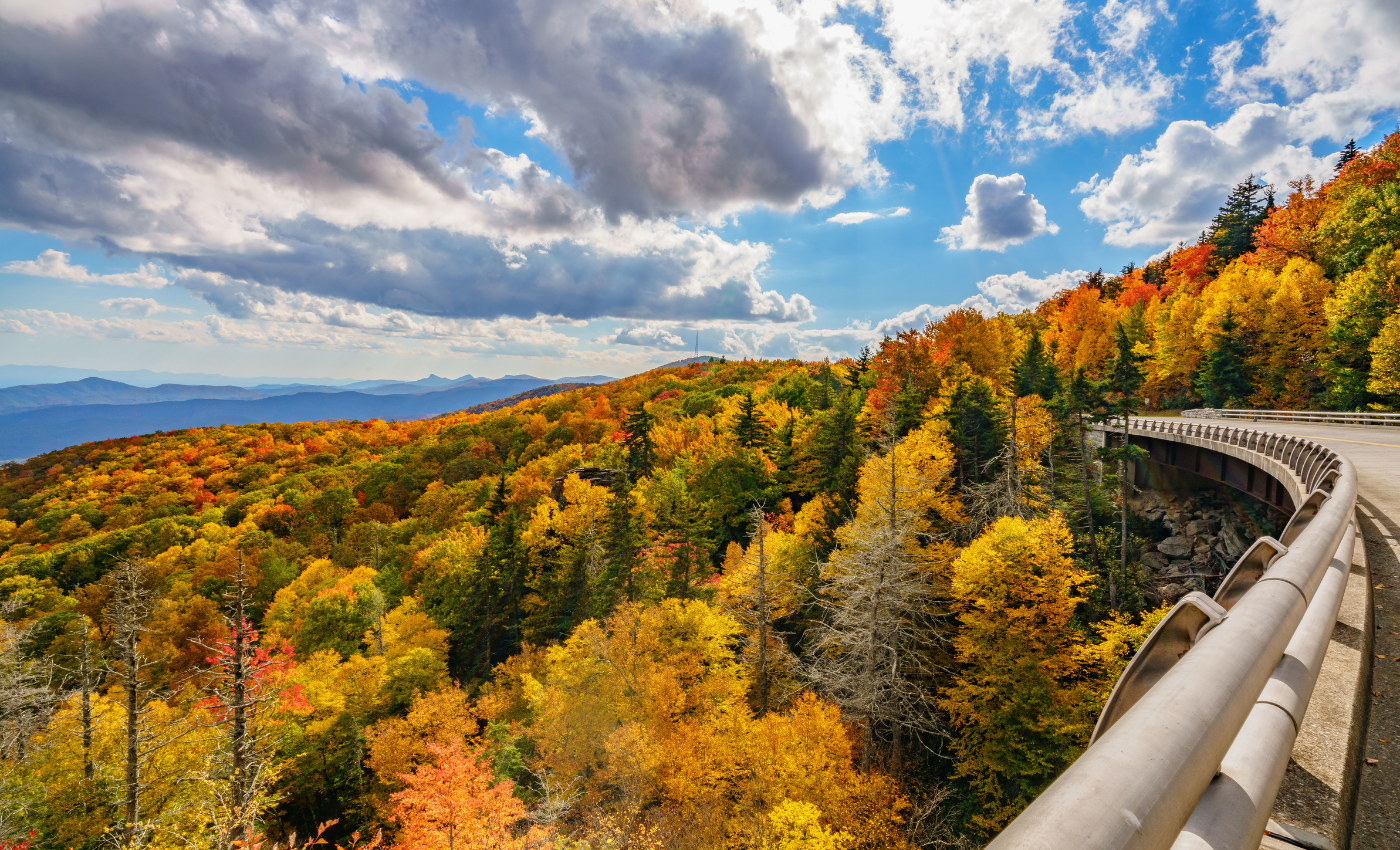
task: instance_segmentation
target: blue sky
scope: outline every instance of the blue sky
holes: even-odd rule
[[[1253,172],[1281,187],[1304,174],[1326,175],[1347,138],[1370,145],[1396,126],[1400,96],[1400,10],[1389,0],[1071,3],[1066,0],[788,0],[571,0],[474,3],[66,1],[47,4],[0,0],[0,362],[96,368],[366,378],[513,374],[624,374],[686,355],[699,333],[702,352],[732,356],[839,356],[957,308],[1022,310],[1095,268],[1115,270],[1198,234],[1231,185]]]

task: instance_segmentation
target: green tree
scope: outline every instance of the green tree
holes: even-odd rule
[[[1021,397],[1035,394],[1046,400],[1053,398],[1059,391],[1059,375],[1053,360],[1048,356],[1040,331],[1034,331],[1029,338],[1025,349],[1015,368],[1016,394]]]
[[[1143,356],[1136,351],[1124,325],[1120,321],[1115,330],[1115,354],[1104,382],[1109,413],[1121,423],[1121,445],[1105,453],[1106,458],[1117,462],[1120,491],[1120,556],[1119,576],[1128,578],[1128,504],[1131,485],[1129,471],[1141,454],[1141,449],[1132,445],[1129,438],[1129,418],[1139,411],[1144,401],[1138,396],[1145,379],[1141,364]],[[1109,577],[1110,604],[1117,612],[1120,604],[1116,578],[1110,570]]]
[[[914,381],[907,379],[895,399],[894,420],[896,436],[903,437],[922,423],[922,414],[928,400],[927,394],[921,391]]]
[[[628,473],[633,479],[650,474],[654,465],[654,448],[651,436],[654,419],[653,415],[642,406],[639,410],[628,416],[622,425],[625,436],[625,444],[628,454]]]
[[[770,434],[769,426],[763,420],[757,411],[752,392],[745,392],[740,403],[740,414],[733,427],[733,434],[737,443],[746,448],[761,448],[767,444]]]
[[[991,384],[986,379],[974,376],[962,382],[955,390],[945,413],[957,461],[957,475],[960,488],[982,483],[995,476],[994,464],[1007,437],[1005,417]]]
[[[1218,332],[1212,335],[1208,351],[1202,361],[1196,383],[1197,390],[1211,407],[1244,407],[1253,387],[1248,372],[1248,350],[1239,332],[1239,326],[1232,312],[1227,309],[1223,317]]]
[[[1224,204],[1213,219],[1205,237],[1214,247],[1214,261],[1221,266],[1254,249],[1254,232],[1265,219],[1272,200],[1272,192],[1251,174],[1247,179],[1234,187]]]
[[[1084,505],[1084,512],[1087,534],[1088,549],[1092,563],[1097,566],[1100,562],[1094,524],[1094,510],[1089,470],[1091,455],[1087,446],[1086,419],[1094,418],[1106,406],[1100,387],[1089,378],[1085,369],[1081,367],[1074,374],[1068,389],[1067,398],[1068,410],[1075,415],[1075,424],[1078,440],[1078,462]]]
[[[1361,153],[1353,138],[1341,150],[1334,174],[1336,176],[1340,176],[1346,166]]]
[[[635,579],[638,556],[646,541],[645,528],[637,507],[636,497],[632,486],[625,477],[619,475],[612,488],[613,498],[609,506],[606,533],[603,543],[604,570],[597,583],[592,612],[593,616],[601,616],[607,613],[622,595],[633,602],[637,594]]]

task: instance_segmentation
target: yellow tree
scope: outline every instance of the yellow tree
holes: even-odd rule
[[[702,602],[668,599],[652,607],[623,603],[603,622],[587,620],[562,644],[548,649],[542,681],[525,672],[523,686],[532,717],[529,731],[537,756],[533,767],[566,784],[588,776],[583,805],[629,815],[645,804],[666,801],[684,808],[708,805],[721,797],[734,768],[734,742],[750,716],[746,702],[747,682],[734,651],[739,625],[721,611]]]
[[[738,558],[727,564],[719,586],[720,599],[726,611],[738,621],[745,633],[744,659],[754,676],[754,704],[760,717],[799,687],[797,674],[798,662],[775,627],[776,621],[794,612],[799,606],[801,586],[798,580],[800,557],[812,553],[795,534],[775,532],[760,507],[754,507],[749,513],[752,528],[749,545]]]
[[[1374,394],[1391,399],[1392,409],[1400,402],[1400,309],[1388,316],[1380,331],[1370,344],[1370,351],[1372,359],[1371,368],[1367,389]]]
[[[982,832],[994,833],[1021,809],[1070,762],[1087,739],[1095,693],[1079,682],[1084,638],[1072,620],[1091,578],[1065,555],[1071,548],[1070,533],[1058,512],[1047,519],[1002,518],[964,549],[953,564],[952,592],[961,628],[954,640],[959,674],[940,702],[955,729],[956,773],[970,784],[978,810],[971,821]]]
[[[933,711],[935,666],[929,641],[943,629],[937,620],[938,600],[945,592],[941,573],[951,558],[951,544],[937,540],[938,528],[963,519],[953,485],[954,454],[938,423],[934,420],[909,433],[902,441],[886,440],[884,454],[871,456],[860,469],[856,516],[837,531],[838,547],[823,570],[822,604],[827,615],[813,643],[814,679],[864,730],[863,767],[870,767],[878,734],[889,738],[892,767],[898,772],[905,732],[934,730],[936,723]]]

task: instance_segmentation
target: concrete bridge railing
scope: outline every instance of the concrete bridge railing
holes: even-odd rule
[[[1400,426],[1400,413],[1328,411],[1304,411],[1201,408],[1182,411],[1182,417],[1190,419],[1219,419],[1253,421],[1284,421],[1327,424],[1373,426]]]
[[[1131,419],[1129,437],[1159,451],[1169,443],[1198,465],[1203,458],[1225,458],[1211,476],[1294,507],[1280,538],[1260,538],[1238,561],[1212,597],[1195,591],[1179,601],[1131,661],[1105,707],[1088,750],[989,845],[989,849],[1034,848],[1041,850],[1176,850],[1258,848],[1314,686],[1345,591],[1356,539],[1357,474],[1348,459],[1311,440],[1218,424]]]

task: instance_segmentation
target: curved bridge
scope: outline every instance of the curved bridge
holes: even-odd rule
[[[1370,589],[1374,578],[1378,602],[1394,580],[1395,522],[1400,521],[1400,430],[1294,422],[1227,424],[1197,419],[1131,419],[1127,435],[1157,463],[1193,472],[1248,493],[1292,515],[1278,539],[1260,538],[1239,560],[1212,597],[1193,592],[1181,600],[1138,652],[1114,690],[1086,752],[989,846],[993,848],[1102,848],[1209,848],[1308,847],[1400,848],[1399,818],[1386,794],[1400,777],[1400,727],[1380,696],[1367,731],[1370,693],[1393,678],[1400,699],[1400,672],[1377,661],[1373,685],[1370,664],[1377,652],[1400,656],[1400,636],[1374,637]],[[1302,818],[1321,835],[1270,821],[1283,784],[1285,803],[1309,809]],[[1379,556],[1367,571],[1365,542]],[[1391,739],[1397,755],[1386,760]]]

